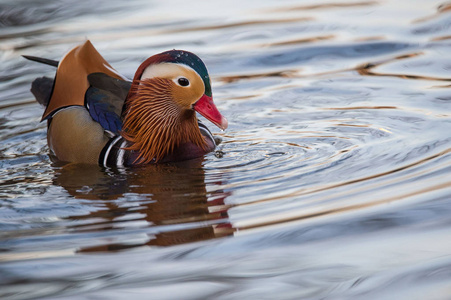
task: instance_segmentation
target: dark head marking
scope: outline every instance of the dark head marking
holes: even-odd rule
[[[186,65],[190,67],[196,71],[199,75],[203,81],[205,86],[205,94],[210,97],[212,96],[211,85],[210,80],[207,69],[205,65],[201,59],[196,55],[190,52],[182,50],[169,50],[153,56],[149,58],[145,61],[140,66],[135,74],[134,80],[138,80],[140,79],[145,68],[152,64],[159,63],[177,63]]]

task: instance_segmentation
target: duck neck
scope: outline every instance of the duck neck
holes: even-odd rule
[[[202,149],[206,148],[207,144],[198,127],[195,111],[191,109],[183,109],[174,101],[170,92],[171,80],[153,78],[138,82],[134,82],[125,104],[123,128],[121,133],[122,137],[128,141],[129,145],[126,150],[137,151],[138,155],[134,163],[139,164],[145,164],[153,162],[158,162],[168,155],[172,153],[181,145],[185,143],[191,143]]]

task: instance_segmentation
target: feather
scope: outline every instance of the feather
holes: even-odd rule
[[[52,116],[60,108],[74,105],[79,106],[84,106],[86,90],[90,87],[87,78],[90,73],[101,72],[118,79],[125,79],[115,71],[97,51],[89,41],[73,49],[68,53],[64,57],[58,65],[54,88],[50,99],[42,118],[44,120]]]
[[[126,97],[131,85],[131,83],[111,77],[102,73],[93,73],[88,76],[88,80],[91,85],[88,89],[85,96],[87,108],[92,118],[99,123],[104,129],[116,134],[118,134],[122,128],[122,121],[120,117]]]
[[[57,61],[49,59],[33,56],[23,55],[21,56],[29,60],[45,64],[56,67],[58,67],[59,61]]]
[[[127,105],[124,111],[124,123],[121,135],[131,144],[126,150],[139,151],[139,155],[136,159],[135,163],[145,164],[153,161],[158,162],[171,153],[179,146],[184,143],[191,143],[201,149],[206,150],[208,145],[198,126],[197,120],[194,110],[181,111],[181,109],[173,100],[170,93],[172,81],[170,80],[158,78],[153,78],[140,81],[135,81],[132,86],[130,93],[132,95],[127,101]]]
[[[50,78],[46,77],[39,77],[41,78],[36,78],[32,83],[31,91],[32,93],[35,97],[38,102],[42,105],[47,106],[50,98],[54,83],[54,80]]]

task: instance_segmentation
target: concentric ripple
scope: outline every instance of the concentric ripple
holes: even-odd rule
[[[132,2],[102,1],[95,7],[86,1],[73,2],[32,0],[0,3],[0,62],[0,242],[0,299],[66,298],[136,298],[190,299],[337,299],[386,298],[391,296],[445,299],[449,298],[449,239],[451,180],[451,128],[450,4],[443,1],[349,1],[283,1],[228,1],[208,1]],[[176,164],[121,169],[56,162],[50,155],[46,143],[46,123],[39,123],[43,110],[28,91],[33,78],[53,75],[55,69],[25,61],[20,55],[33,55],[59,59],[67,50],[88,38],[115,68],[131,79],[139,63],[152,54],[173,48],[193,51],[205,61],[211,76],[215,103],[229,121],[229,128],[222,133],[204,119],[220,142],[216,150],[200,159]]]

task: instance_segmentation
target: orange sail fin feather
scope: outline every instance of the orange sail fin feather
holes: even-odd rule
[[[74,48],[63,57],[58,66],[56,79],[53,91],[48,105],[43,115],[42,120],[47,119],[52,113],[61,108],[74,105],[84,106],[85,96],[86,90],[90,87],[87,78],[89,74],[99,72],[104,73],[114,78],[124,80],[125,78],[112,68],[110,64],[102,57],[88,40],[83,44]]]

